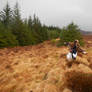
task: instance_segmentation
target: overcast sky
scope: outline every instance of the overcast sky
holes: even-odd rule
[[[22,15],[22,18],[25,18],[29,16],[29,15],[33,16],[34,13],[40,18],[41,22],[47,25],[53,25],[58,26],[62,28],[64,26],[65,26],[73,21],[74,22],[79,25],[79,27],[83,30],[88,31],[92,31],[92,0],[0,0],[0,10],[2,10],[2,8],[6,5],[7,1],[10,3],[11,7],[13,7],[15,5],[16,1],[19,2],[20,7]]]

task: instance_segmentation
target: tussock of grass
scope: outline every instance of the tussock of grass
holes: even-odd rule
[[[65,77],[66,75],[66,85],[74,92],[92,92],[92,74],[90,73],[84,73],[80,72],[70,71],[71,72],[66,72]]]

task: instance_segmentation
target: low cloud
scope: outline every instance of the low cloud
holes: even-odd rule
[[[21,9],[22,17],[25,18],[29,16],[29,15],[33,16],[34,13],[39,17],[42,22],[43,23],[49,25],[55,25],[61,27],[62,27],[68,24],[73,21],[80,26],[80,28],[86,31],[92,31],[92,20],[91,22],[92,18],[92,11],[91,13],[92,7],[92,0],[17,0],[17,3],[18,1]],[[7,0],[0,0],[0,9],[1,11],[7,2]],[[12,8],[16,2],[15,0],[8,0],[8,1],[10,4]]]

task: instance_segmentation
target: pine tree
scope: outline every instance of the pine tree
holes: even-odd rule
[[[32,31],[33,25],[33,21],[31,16],[29,16],[28,22],[28,26]]]
[[[17,46],[18,45],[18,41],[16,40],[16,36],[12,34],[11,30],[10,30],[6,28],[5,28],[4,24],[0,23],[0,49],[2,47],[6,47]]]
[[[32,31],[34,36],[37,40],[37,43],[40,43],[46,40],[48,40],[47,34],[48,36],[47,29],[44,27],[43,27],[39,19],[39,18],[34,15],[33,22],[33,30]]]
[[[12,11],[8,3],[7,3],[6,7],[0,12],[0,21],[6,26],[4,27],[9,27],[11,23],[12,17]]]
[[[17,40],[19,41],[19,45],[23,46],[32,44],[36,43],[35,42],[34,43],[32,39],[34,39],[30,31],[29,30],[28,26],[26,25],[28,24],[24,24],[26,23],[22,21],[20,12],[19,7],[17,2],[14,9],[13,17],[14,23],[13,21],[12,31],[14,35],[16,35]]]

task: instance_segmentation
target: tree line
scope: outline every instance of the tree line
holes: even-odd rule
[[[41,43],[44,41],[58,38],[60,37],[62,39],[61,42],[66,41],[68,41],[65,39],[69,39],[64,36],[70,37],[72,36],[67,36],[70,33],[68,32],[72,33],[70,32],[74,33],[71,35],[75,35],[75,33],[78,35],[75,37],[81,39],[81,37],[77,28],[76,26],[74,29],[75,24],[68,24],[71,25],[70,28],[60,29],[59,27],[49,26],[44,25],[40,22],[39,18],[35,15],[34,14],[33,19],[30,15],[28,19],[27,18],[23,19],[22,20],[21,15],[18,3],[16,3],[16,4],[13,9],[12,9],[8,3],[7,3],[5,7],[1,12],[0,10],[0,48],[5,47],[22,46],[33,45]],[[73,37],[72,40],[70,38],[70,42],[71,41],[75,39]],[[67,31],[64,30],[69,30],[69,29],[73,31]],[[66,32],[67,32],[66,35],[67,34],[66,36],[65,33]]]
[[[24,19],[24,21],[21,17],[20,11],[18,3],[17,2],[13,9],[11,9],[9,4],[7,2],[7,4],[4,9],[0,12],[0,47],[4,47],[17,46],[21,46],[32,45],[40,43],[46,40],[47,40],[59,37],[59,33],[60,29],[57,27],[49,26],[51,27],[45,26],[47,25],[42,25],[38,17],[35,15],[34,15],[33,19],[30,15],[28,19]]]

